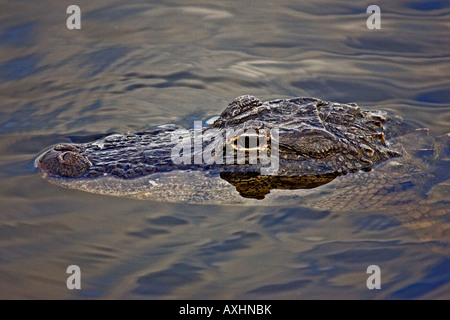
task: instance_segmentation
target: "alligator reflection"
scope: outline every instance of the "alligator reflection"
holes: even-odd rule
[[[312,189],[328,183],[334,180],[338,176],[345,174],[336,172],[332,173],[317,175],[295,176],[277,176],[261,175],[256,172],[221,172],[220,177],[236,187],[236,189],[242,197],[262,200],[273,189],[291,190],[300,189]]]

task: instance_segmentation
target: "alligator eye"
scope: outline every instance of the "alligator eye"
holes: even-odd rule
[[[253,130],[248,130],[242,134],[234,137],[228,142],[234,150],[244,151],[265,150],[268,146],[269,141],[270,137],[267,132],[262,133],[258,133]]]

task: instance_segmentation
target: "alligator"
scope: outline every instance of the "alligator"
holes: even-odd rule
[[[175,127],[158,128],[150,131],[108,135],[98,140],[83,143],[61,144],[51,147],[36,158],[35,165],[46,180],[64,187],[102,194],[171,202],[231,205],[299,206],[336,212],[387,212],[416,231],[423,239],[431,243],[447,256],[450,252],[449,238],[448,172],[449,134],[436,138],[431,137],[427,129],[417,128],[397,116],[381,111],[362,110],[354,103],[338,103],[303,97],[262,101],[252,96],[244,95],[234,99],[216,120],[205,128],[195,126],[189,130]]]

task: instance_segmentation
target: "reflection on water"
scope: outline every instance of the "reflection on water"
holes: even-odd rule
[[[448,18],[450,11],[447,1],[405,1],[378,1],[382,14],[381,30],[367,30],[366,25],[366,7],[353,3],[283,1],[279,2],[212,2],[172,1],[168,3],[136,1],[129,5],[119,1],[78,3],[82,12],[82,30],[67,30],[66,23],[68,1],[4,2],[0,4],[0,284],[0,298],[335,298],[449,298],[449,259],[433,252],[410,231],[384,212],[363,216],[357,212],[347,215],[291,207],[259,208],[180,205],[118,199],[59,188],[44,181],[34,172],[32,163],[36,155],[52,144],[77,141],[109,133],[142,130],[169,123],[191,126],[194,120],[203,120],[220,113],[229,101],[244,93],[267,99],[296,96],[309,96],[341,102],[356,102],[363,107],[387,110],[400,115],[417,125],[429,128],[435,137],[449,131],[450,115]],[[79,265],[82,272],[82,290],[73,293],[66,288],[66,267],[73,264]],[[378,264],[382,271],[382,291],[368,291],[366,268],[372,264]]]

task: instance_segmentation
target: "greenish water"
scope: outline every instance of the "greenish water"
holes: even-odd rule
[[[0,298],[67,298],[234,299],[253,298],[302,299],[321,298],[366,299],[425,298],[448,299],[450,295],[450,259],[433,251],[410,230],[395,220],[386,211],[363,216],[356,211],[348,215],[292,207],[258,208],[158,203],[102,196],[57,187],[41,179],[33,167],[34,158],[52,144],[85,140],[108,133],[150,129],[169,122],[191,127],[194,120],[204,120],[219,114],[233,98],[242,94],[253,94],[262,100],[298,96],[309,96],[340,102],[355,102],[367,109],[383,109],[399,115],[438,136],[450,132],[450,45],[448,24],[450,9],[446,1],[381,1],[381,30],[369,30],[366,26],[366,4],[353,3],[281,1],[166,1],[100,2],[78,1],[81,11],[81,30],[67,30],[66,25],[68,1],[1,1],[0,6]],[[373,264],[379,265],[382,273],[382,290],[368,290],[366,268]],[[82,290],[67,290],[68,265],[80,265]]]

